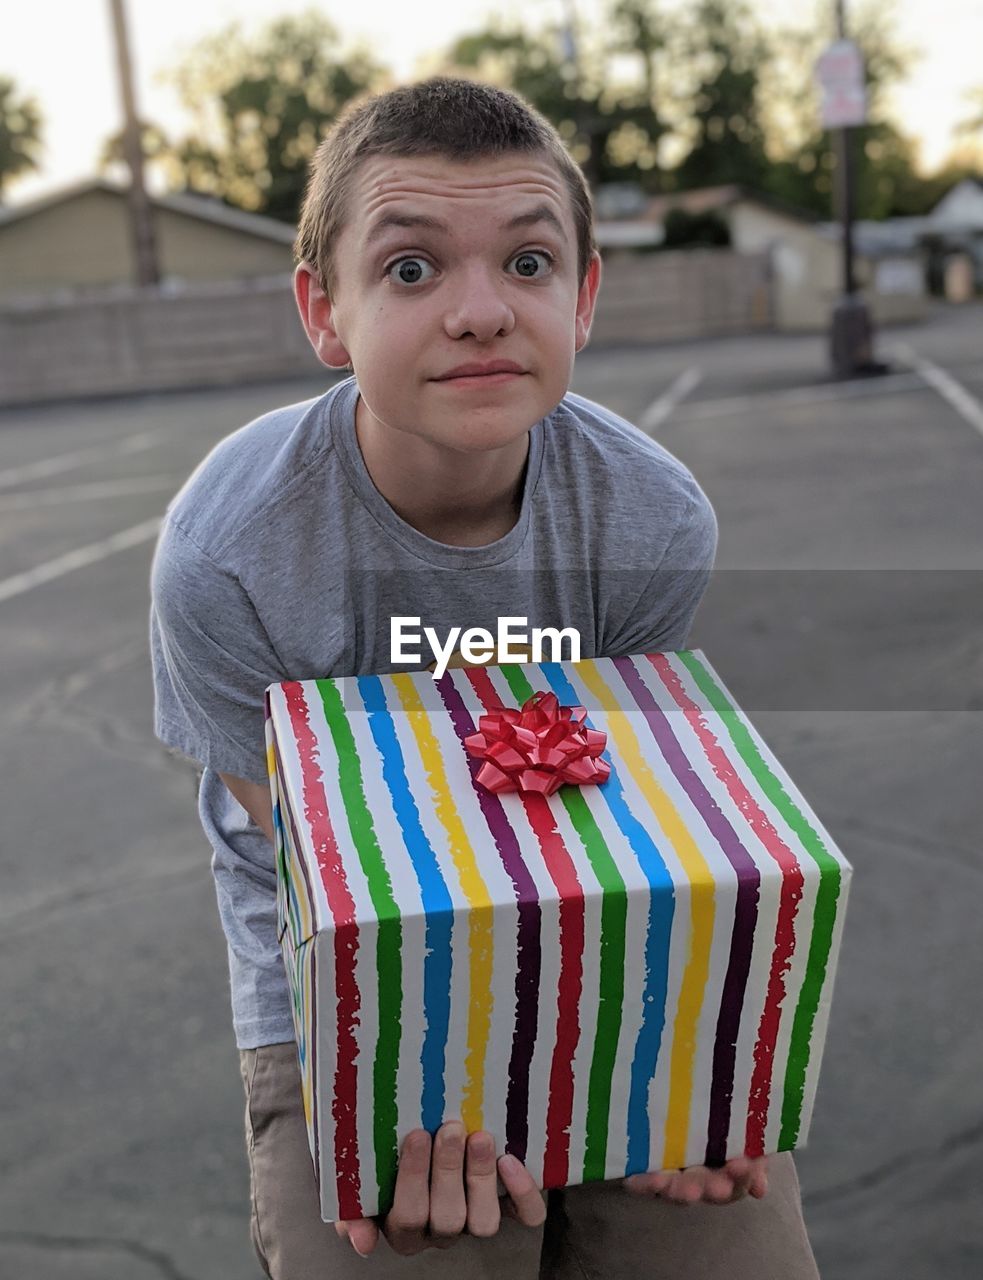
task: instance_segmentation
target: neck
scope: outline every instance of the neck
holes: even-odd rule
[[[400,518],[426,536],[449,545],[480,546],[499,540],[515,526],[520,512],[526,465],[530,446],[529,432],[498,450],[471,454],[450,450],[408,433],[396,433],[374,421],[360,395],[356,407],[356,438],[372,483]]]

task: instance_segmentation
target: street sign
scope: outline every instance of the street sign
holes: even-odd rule
[[[823,127],[828,129],[864,125],[867,121],[867,100],[862,53],[854,41],[843,39],[831,43],[817,61],[816,73],[822,92],[821,114]]]

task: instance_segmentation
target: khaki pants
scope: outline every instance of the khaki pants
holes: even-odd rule
[[[361,1259],[332,1226],[321,1221],[303,1114],[295,1044],[287,1043],[240,1051],[240,1065],[246,1096],[246,1128],[251,1178],[251,1235],[263,1269],[272,1280],[369,1280],[380,1277],[474,1280],[501,1276],[511,1280],[754,1280],[819,1280],[803,1222],[798,1181],[792,1157],[786,1152],[769,1159],[769,1193],[760,1201],[747,1197],[731,1205],[683,1205],[628,1195],[619,1182],[595,1183],[547,1193],[548,1214],[544,1226],[534,1230],[505,1217],[497,1236],[482,1239],[466,1236],[448,1250],[429,1249],[408,1258],[395,1254],[382,1237],[370,1257]]]

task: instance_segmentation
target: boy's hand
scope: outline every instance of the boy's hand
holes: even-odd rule
[[[624,1180],[625,1187],[634,1194],[660,1197],[682,1205],[697,1203],[728,1204],[740,1199],[747,1194],[759,1199],[767,1193],[767,1157],[752,1158],[744,1156],[729,1160],[723,1167],[711,1169],[705,1166],[692,1166],[683,1170],[632,1175]]]
[[[466,1137],[462,1122],[454,1121],[442,1125],[433,1141],[425,1130],[416,1130],[407,1135],[401,1150],[393,1206],[380,1228],[395,1252],[407,1256],[431,1248],[448,1248],[465,1234],[488,1237],[497,1233],[502,1218],[496,1179],[499,1175],[508,1193],[504,1211],[527,1226],[536,1227],[543,1223],[547,1211],[540,1192],[529,1173],[513,1156],[503,1156],[496,1161],[493,1135],[482,1131]],[[377,1218],[335,1222],[337,1234],[348,1236],[357,1253],[365,1257],[377,1245],[380,1229]]]

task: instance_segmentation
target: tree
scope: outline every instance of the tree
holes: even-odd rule
[[[971,157],[961,157],[960,152],[955,150],[935,171],[922,179],[919,185],[919,214],[929,213],[950,190],[966,179],[979,179],[980,167]]]
[[[0,77],[0,204],[7,188],[19,174],[39,169],[39,159],[42,147],[42,118],[39,106],[34,99],[20,96],[14,81],[8,77]]]
[[[964,96],[972,106],[971,115],[956,124],[955,133],[983,137],[983,84],[968,91]]]
[[[727,183],[739,183],[754,187],[763,187],[769,165],[759,97],[760,78],[772,52],[746,0],[700,0],[682,29],[676,64],[687,71],[690,82],[683,96],[688,106],[682,129],[690,141],[689,150],[674,173],[680,189]]]
[[[664,122],[661,109],[662,83],[669,51],[667,21],[651,0],[615,0],[606,18],[612,34],[608,48],[613,52],[623,51],[638,56],[641,61],[643,87],[639,102],[651,113],[646,128],[648,147],[639,155],[638,164],[650,173],[650,180],[643,184],[651,191],[659,191],[662,185],[660,179],[659,146],[663,137],[670,131],[669,125]]]
[[[855,209],[857,217],[872,219],[924,212],[925,190],[917,169],[917,144],[888,118],[887,101],[890,90],[907,74],[918,52],[899,43],[893,31],[892,15],[882,0],[873,0],[851,12],[849,35],[859,46],[864,59],[869,123],[849,130],[856,177]],[[774,94],[780,106],[770,114],[771,161],[766,187],[772,194],[827,218],[832,217],[834,138],[820,124],[820,96],[815,81],[815,68],[819,55],[833,37],[827,4],[817,6],[820,19],[807,30],[783,31],[776,41],[784,91]]]
[[[219,197],[230,204],[290,222],[296,221],[310,157],[347,102],[371,90],[385,71],[363,47],[339,55],[337,30],[324,16],[313,11],[269,23],[252,41],[244,36],[237,22],[198,43],[170,77],[195,122],[194,128],[160,157],[173,169],[179,187]]]
[[[691,213],[677,207],[669,209],[664,222],[664,239],[658,249],[673,249],[683,247],[729,246],[732,242],[729,224],[721,214],[713,210],[697,213]]]
[[[171,185],[180,185],[180,171],[174,160],[175,145],[161,126],[149,121],[140,121],[141,145],[145,166],[161,170],[171,177]],[[108,173],[119,170],[129,182],[129,173],[124,150],[124,132],[119,130],[104,141],[98,162],[99,172]]]
[[[979,177],[983,170],[983,84],[968,91],[963,95],[970,107],[970,114],[956,124],[952,132],[953,148],[943,167],[953,172],[961,170],[961,177]]]
[[[519,28],[506,29],[493,19],[488,29],[457,38],[442,56],[436,74],[475,74],[478,79],[512,89],[528,101],[554,124],[592,187],[608,182],[642,181],[655,162],[654,149],[664,129],[653,107],[636,86],[617,88],[607,85],[603,65],[592,55],[582,55],[575,70],[560,52],[559,32],[555,27],[533,34]]]

